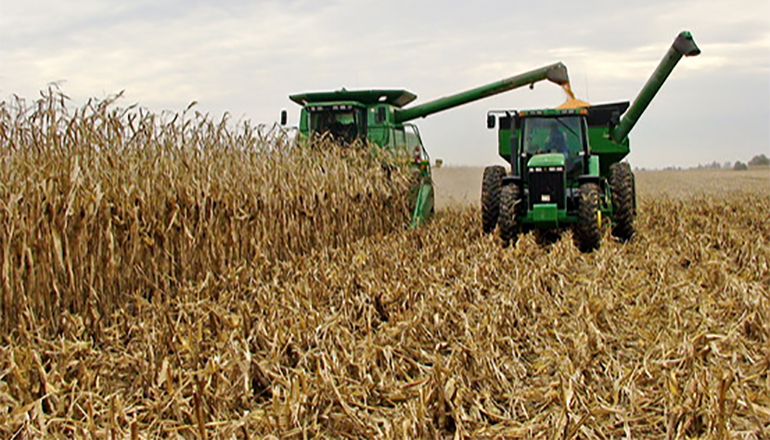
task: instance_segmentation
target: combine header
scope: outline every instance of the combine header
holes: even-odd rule
[[[629,153],[629,133],[682,56],[694,56],[701,53],[690,33],[681,32],[631,106],[627,101],[579,108],[524,111],[490,111],[487,116],[488,128],[498,127],[498,154],[510,164],[510,172],[500,165],[485,168],[482,184],[482,222],[484,233],[491,233],[498,224],[504,246],[515,241],[519,233],[534,229],[543,238],[568,227],[573,227],[576,245],[585,253],[600,247],[602,225],[606,221],[613,225],[612,234],[622,240],[629,240],[634,233],[634,219],[636,215],[636,200],[634,176],[628,163],[620,161]]]
[[[299,135],[306,138],[318,134],[328,134],[342,144],[349,144],[356,141],[369,142],[409,158],[414,164],[418,176],[412,215],[412,227],[421,224],[433,210],[434,194],[429,157],[423,145],[418,129],[410,121],[544,80],[563,85],[568,83],[567,69],[561,62],[476,88],[411,107],[405,107],[416,99],[416,95],[404,90],[361,90],[351,91],[343,89],[337,91],[302,93],[289,96],[292,101],[302,106],[299,124]],[[281,124],[286,125],[286,111],[281,114]]]

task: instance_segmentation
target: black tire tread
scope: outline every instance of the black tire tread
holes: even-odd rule
[[[610,173],[609,182],[611,190],[613,210],[614,226],[611,234],[623,241],[631,240],[635,232],[634,221],[636,215],[635,202],[635,185],[633,173],[628,163],[623,162],[613,164],[610,168]]]
[[[506,247],[510,244],[515,244],[517,240],[519,232],[519,227],[516,219],[518,204],[521,198],[520,188],[514,184],[504,185],[501,191],[500,203],[499,230],[503,246]]]
[[[586,253],[598,249],[601,243],[601,229],[597,221],[597,212],[599,211],[600,195],[599,186],[595,183],[582,183],[579,189],[580,198],[578,210],[578,221],[576,225],[574,234],[576,244],[580,251]]]
[[[496,165],[486,167],[483,174],[481,199],[482,221],[483,232],[486,234],[492,233],[497,225],[500,209],[500,200],[502,180],[506,172],[503,166]]]

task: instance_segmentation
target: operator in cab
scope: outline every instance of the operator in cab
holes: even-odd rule
[[[546,142],[546,151],[550,151],[557,152],[563,154],[567,159],[569,156],[569,151],[565,135],[556,125],[552,126]]]

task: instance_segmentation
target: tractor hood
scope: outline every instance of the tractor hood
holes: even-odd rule
[[[542,154],[536,155],[529,159],[527,166],[530,167],[563,167],[565,164],[565,158],[563,154],[559,153],[548,153],[546,154]]]

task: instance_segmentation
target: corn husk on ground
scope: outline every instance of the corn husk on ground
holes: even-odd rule
[[[119,111],[101,102],[67,117],[58,103],[45,98],[41,107],[19,115],[9,103],[2,108],[2,346],[0,350],[0,437],[91,438],[504,438],[767,438],[770,434],[770,223],[770,194],[761,191],[684,199],[646,196],[640,200],[637,238],[623,246],[606,236],[601,250],[584,256],[575,249],[568,234],[548,248],[541,248],[525,235],[514,249],[502,250],[495,238],[481,235],[477,208],[446,209],[419,230],[407,230],[403,194],[408,171],[388,168],[367,156],[328,148],[298,150],[282,146],[280,135],[267,139],[255,130],[233,131],[195,115],[163,116]],[[53,141],[43,112],[49,112],[65,136]],[[144,123],[146,131],[127,129],[132,114]]]

